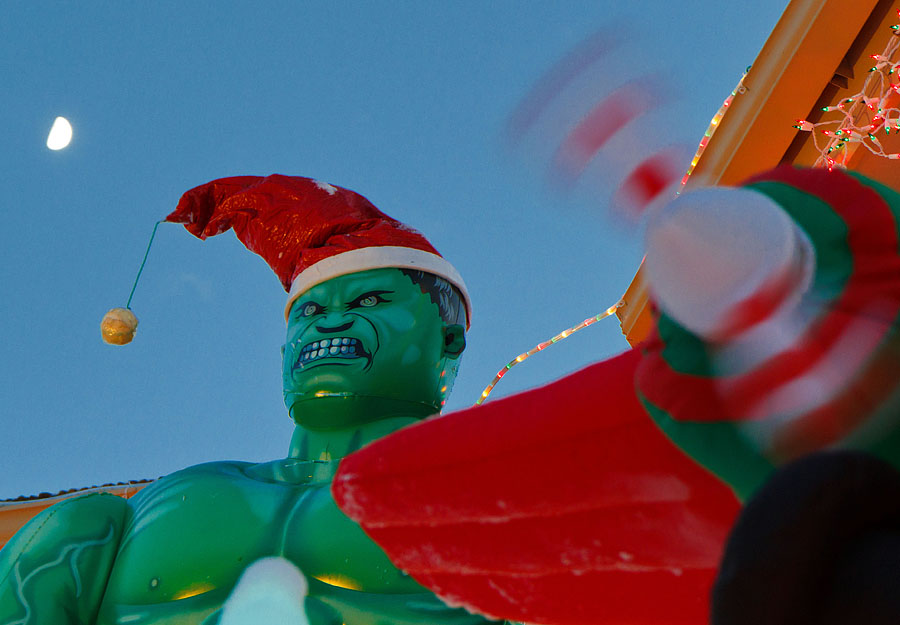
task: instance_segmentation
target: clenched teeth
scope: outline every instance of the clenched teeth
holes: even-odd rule
[[[335,338],[325,339],[314,341],[304,346],[301,350],[298,359],[298,364],[305,364],[326,357],[351,358],[356,358],[362,355],[362,344],[358,339],[347,337],[337,337]]]

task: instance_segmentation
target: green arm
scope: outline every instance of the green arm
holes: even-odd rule
[[[65,500],[45,510],[22,527],[0,552],[0,625],[94,625],[129,512],[127,501],[111,494],[93,493],[81,497]]]

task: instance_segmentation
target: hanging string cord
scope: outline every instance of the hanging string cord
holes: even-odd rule
[[[530,357],[532,355],[566,338],[576,332],[600,320],[610,316],[625,304],[624,300],[620,299],[617,303],[598,314],[583,321],[579,324],[560,333],[548,340],[539,344],[530,350],[520,355],[511,361],[502,369],[497,374],[493,380],[484,390],[475,405],[480,405],[485,401],[501,378],[514,366]]]
[[[130,310],[130,304],[131,302],[145,265],[154,239],[159,225],[165,221],[162,220],[155,223],[151,236],[138,272],[129,295],[125,308]]]

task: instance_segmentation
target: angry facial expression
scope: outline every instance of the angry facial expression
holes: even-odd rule
[[[423,415],[439,412],[447,382],[444,328],[437,306],[410,278],[397,269],[385,268],[344,275],[314,286],[296,300],[290,311],[283,363],[283,385],[286,404],[297,424],[318,427],[374,420],[385,405],[394,404],[393,410],[408,410]],[[345,415],[349,408],[355,415]]]

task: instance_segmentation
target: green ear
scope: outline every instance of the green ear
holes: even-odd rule
[[[444,327],[443,331],[444,341],[444,346],[443,351],[444,355],[452,359],[458,358],[464,350],[466,345],[465,334],[465,328],[461,325],[457,324],[453,324]]]

